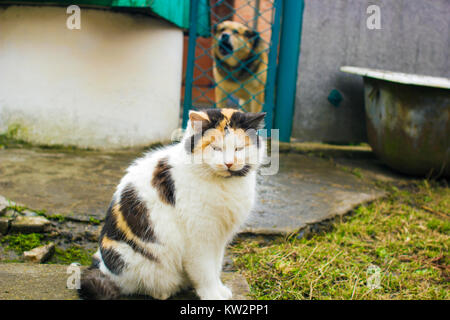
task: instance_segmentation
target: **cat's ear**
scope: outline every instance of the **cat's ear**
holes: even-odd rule
[[[199,111],[195,111],[191,110],[189,113],[189,117],[192,128],[196,131],[201,130],[202,126],[203,127],[210,121],[208,116],[206,113]]]
[[[250,129],[254,129],[256,130],[261,129],[264,127],[264,123],[263,121],[266,114],[265,112],[260,112],[258,113],[246,113],[245,116],[246,116],[245,123],[245,127]]]

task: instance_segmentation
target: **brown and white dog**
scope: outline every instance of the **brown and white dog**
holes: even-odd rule
[[[267,74],[267,48],[257,32],[250,29],[241,23],[233,21],[223,21],[215,27],[214,34],[213,50],[214,54],[214,66],[213,73],[216,84],[215,91],[216,106],[220,108],[226,107],[226,101],[229,95],[232,94],[238,97],[240,106],[251,112],[261,112],[264,102],[264,93]]]

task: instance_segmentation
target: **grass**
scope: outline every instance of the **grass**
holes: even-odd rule
[[[93,224],[94,225],[98,225],[102,222],[100,220],[93,217],[89,217],[89,223]]]
[[[58,248],[55,249],[55,253],[48,263],[51,264],[70,264],[76,262],[82,265],[90,265],[92,256],[96,250],[89,250],[77,245],[73,245],[66,249]]]
[[[450,279],[450,257],[449,253],[450,235],[450,190],[445,183],[422,181],[400,189],[392,186],[387,187],[390,195],[386,198],[357,208],[351,215],[335,223],[332,230],[303,239],[294,238],[280,239],[270,243],[260,240],[238,240],[230,249],[235,257],[235,264],[250,284],[252,297],[258,299],[449,299]]]

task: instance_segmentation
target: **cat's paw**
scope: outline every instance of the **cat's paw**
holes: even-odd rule
[[[151,296],[155,299],[160,300],[167,300],[171,295],[168,293],[155,293]]]
[[[221,284],[219,288],[219,290],[221,294],[224,298],[226,300],[228,300],[232,298],[232,291],[226,286],[222,284]]]
[[[205,289],[199,289],[198,288],[197,293],[201,300],[225,300],[227,299],[224,295],[223,296],[219,287],[215,288]]]

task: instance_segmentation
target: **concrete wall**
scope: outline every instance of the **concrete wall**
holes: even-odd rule
[[[18,137],[38,144],[61,144],[97,148],[111,148],[143,145],[162,140],[169,140],[172,132],[178,126],[179,116],[183,37],[182,31],[166,23],[149,17],[89,9],[81,9],[81,30],[69,30],[66,26],[67,15],[65,7],[26,7],[13,6],[0,8],[0,132],[15,131]]]
[[[450,67],[449,56],[450,0],[443,0],[305,0],[305,7],[296,101],[293,135],[297,139],[305,141],[331,141],[338,142],[361,141],[366,140],[362,77],[344,74],[339,71],[340,66],[349,65],[375,68],[434,76],[450,77]],[[369,30],[365,24],[369,16],[366,12],[368,5],[377,4],[381,10],[381,30]],[[343,101],[337,108],[326,99],[332,89],[336,89],[343,95]]]

